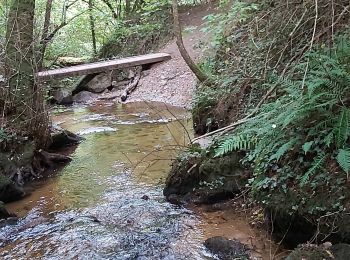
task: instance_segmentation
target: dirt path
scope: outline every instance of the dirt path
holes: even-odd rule
[[[127,102],[144,101],[158,101],[167,103],[172,105],[190,108],[195,89],[196,81],[195,77],[182,58],[177,48],[175,40],[174,39],[159,51],[171,54],[172,58],[170,61],[155,65],[150,70],[146,72],[148,74],[141,79],[137,88],[130,96]],[[183,37],[184,43],[191,57],[197,62],[199,61],[204,51],[198,46],[202,43],[205,43],[207,39],[207,35],[200,30],[203,25],[203,17],[214,12],[215,7],[206,5],[208,6],[199,6],[191,8],[186,13],[181,13],[180,18],[183,29]]]

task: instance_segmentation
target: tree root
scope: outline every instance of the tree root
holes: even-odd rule
[[[38,153],[39,154],[41,158],[40,157],[41,164],[42,164],[47,167],[51,168],[58,164],[67,163],[71,161],[72,159],[68,156],[60,154],[52,153],[47,152],[43,150],[39,150]]]

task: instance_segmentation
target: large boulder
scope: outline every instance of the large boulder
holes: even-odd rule
[[[63,105],[70,105],[73,103],[73,99],[72,92],[68,90],[64,89],[55,89],[51,91],[51,101],[56,104]]]
[[[112,86],[112,77],[111,72],[105,72],[107,73],[102,73],[97,75],[93,78],[86,84],[85,89],[86,90],[93,93],[101,93],[111,86]]]
[[[166,184],[163,193],[169,201],[178,203],[178,199],[174,196],[181,196],[185,201],[189,200],[198,204],[207,203],[214,203],[221,200],[231,198],[242,190],[245,186],[249,177],[249,172],[244,169],[240,163],[241,156],[239,153],[235,153],[219,158],[211,158],[210,156],[196,152],[192,153],[188,152],[183,154],[173,163],[172,168],[166,180]]]
[[[317,227],[307,219],[300,215],[296,213],[291,214],[290,212],[286,211],[284,207],[286,204],[281,201],[280,207],[269,207],[265,208],[265,220],[268,227],[270,227],[273,232],[274,238],[279,241],[283,240],[284,244],[292,248],[296,247],[300,244],[305,243],[311,239],[317,231]]]
[[[97,94],[92,93],[88,91],[82,91],[77,94],[73,96],[73,98],[74,102],[81,103],[87,103],[92,102],[98,97]]]
[[[218,256],[218,258],[223,260],[240,259],[249,259],[249,251],[247,246],[236,240],[231,240],[224,237],[218,236],[217,237],[213,237],[208,239],[204,242],[205,247],[212,253]]]

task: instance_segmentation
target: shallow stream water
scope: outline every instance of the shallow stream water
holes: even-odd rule
[[[245,243],[264,238],[256,231],[251,229],[247,222],[233,215],[228,216],[218,213],[203,212],[199,209],[193,211],[167,203],[162,195],[162,188],[166,175],[170,168],[170,159],[175,157],[193,135],[189,112],[180,108],[167,106],[161,103],[149,103],[142,102],[124,104],[102,103],[91,106],[56,109],[52,113],[54,122],[64,128],[82,135],[85,139],[72,153],[73,161],[63,169],[46,180],[32,183],[33,192],[23,200],[7,205],[9,210],[22,217],[17,224],[0,229],[0,258],[5,259],[216,259],[204,249],[202,243],[206,238],[217,235],[223,235],[240,240]],[[254,242],[263,257],[272,249],[265,248],[266,242]]]

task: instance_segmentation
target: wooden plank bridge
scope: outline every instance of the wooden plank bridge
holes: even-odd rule
[[[131,57],[119,59],[97,62],[87,64],[79,65],[57,69],[39,72],[37,76],[40,81],[44,81],[52,79],[62,78],[75,76],[79,76],[104,72],[113,70],[118,69],[131,67],[155,63],[172,59],[171,58],[171,55],[166,53],[158,53],[154,54],[150,54]]]

